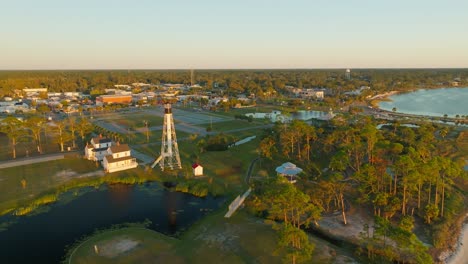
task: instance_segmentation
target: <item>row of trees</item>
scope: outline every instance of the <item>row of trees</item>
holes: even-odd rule
[[[92,124],[84,117],[80,118],[70,117],[62,120],[51,122],[47,122],[43,117],[37,116],[30,116],[23,120],[20,120],[13,116],[9,116],[0,121],[0,132],[4,134],[8,137],[13,160],[17,157],[17,144],[23,142],[27,142],[34,145],[36,152],[40,154],[44,153],[44,145],[58,144],[60,152],[65,151],[65,147],[68,143],[72,149],[76,148],[77,138],[81,138],[81,142],[85,142],[85,138],[92,130]]]

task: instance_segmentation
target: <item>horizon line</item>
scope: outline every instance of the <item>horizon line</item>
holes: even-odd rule
[[[62,68],[64,69],[56,68],[49,68],[51,69],[43,68],[15,69],[0,69],[0,71],[113,71],[111,70],[120,71],[143,71],[147,70],[158,71],[174,71],[197,70],[262,70],[347,70],[345,69],[356,70],[430,70],[439,69],[468,70],[468,67],[354,67],[334,67],[312,68],[289,68],[284,68]]]

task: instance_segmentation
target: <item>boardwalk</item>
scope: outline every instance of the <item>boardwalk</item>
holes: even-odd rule
[[[241,196],[237,196],[235,200],[229,205],[229,210],[225,215],[224,217],[226,218],[230,218],[235,211],[242,205],[245,199],[249,196],[251,192],[251,188],[250,188]]]

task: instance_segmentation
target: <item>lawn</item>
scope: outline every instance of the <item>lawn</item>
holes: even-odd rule
[[[271,226],[272,222],[266,222],[262,219],[250,215],[246,212],[241,210],[228,219],[223,217],[225,210],[219,210],[196,223],[178,238],[172,238],[144,228],[126,228],[104,232],[93,236],[72,250],[72,254],[68,262],[73,264],[90,263],[179,263],[266,263],[270,264],[281,263],[284,252],[275,253],[277,249],[277,235]],[[334,263],[336,253],[340,250],[324,241],[308,236],[316,246],[310,263]],[[113,250],[113,254],[108,254],[113,245],[120,245],[129,244],[129,240],[133,242],[134,247],[119,251]],[[97,254],[94,248],[95,244],[98,248]],[[340,252],[340,256],[346,253]]]
[[[213,151],[200,153],[196,143],[198,139],[194,141],[188,140],[178,142],[180,155],[182,164],[182,171],[184,175],[189,176],[192,174],[191,164],[197,162],[204,167],[204,175],[207,177],[211,177],[215,180],[222,183],[227,187],[236,191],[240,190],[244,187],[244,178],[252,160],[253,160],[258,156],[256,149],[259,142],[259,138],[257,138],[249,142],[238,146],[232,147],[225,151]],[[134,147],[136,150],[151,156],[157,157],[160,152],[160,145],[153,144],[155,145],[142,145]]]
[[[197,223],[178,239],[168,237],[148,229],[136,228],[127,228],[114,231],[105,232],[92,237],[79,246],[71,256],[70,263],[76,264],[83,263],[244,263],[248,262],[271,263],[281,263],[281,258],[273,255],[276,245],[276,235],[270,226],[263,224],[261,220],[250,216],[245,213],[240,213],[229,219],[224,219],[224,209],[205,218]],[[133,241],[139,245],[127,251],[109,256],[108,252],[95,253],[94,246],[108,251],[109,245],[119,243],[119,241]]]
[[[262,125],[269,124],[260,121],[254,120],[253,122],[249,122],[245,120],[238,120],[234,119],[229,121],[213,123],[214,124],[206,124],[202,126],[205,128],[212,128],[213,133],[214,132],[224,132],[232,130],[241,129],[254,128]]]
[[[125,128],[138,128],[145,127],[145,125],[144,121],[148,122],[149,127],[156,126],[162,126],[163,124],[163,118],[159,116],[155,115],[139,113],[137,114],[128,115],[130,114],[124,114],[114,117],[116,118],[107,119],[107,121],[112,121]]]
[[[65,159],[33,164],[3,169],[0,169],[0,212],[20,205],[22,201],[30,200],[47,191],[55,188],[63,184],[75,176],[81,174],[103,169],[97,168],[95,163],[87,160],[75,158],[67,158]],[[25,188],[21,183],[24,178],[25,182]]]

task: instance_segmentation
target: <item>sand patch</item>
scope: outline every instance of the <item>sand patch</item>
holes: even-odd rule
[[[56,173],[55,176],[55,177],[62,178],[69,178],[74,176],[78,174],[74,171],[70,169],[66,169],[68,170],[63,170]]]
[[[125,253],[133,249],[138,245],[140,244],[140,241],[134,240],[127,238],[117,238],[100,245],[98,245],[99,251],[99,255],[104,257],[113,258]]]
[[[80,178],[96,176],[102,176],[104,175],[104,171],[100,170],[86,173],[80,174],[70,169],[66,169],[68,170],[63,170],[58,172],[53,176],[62,180],[68,180],[72,178]]]

